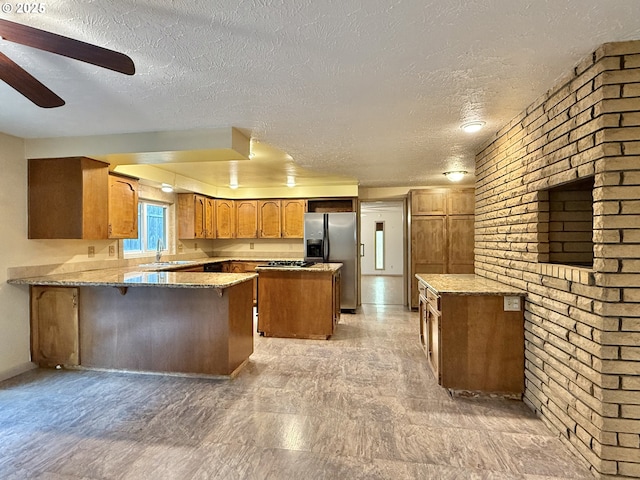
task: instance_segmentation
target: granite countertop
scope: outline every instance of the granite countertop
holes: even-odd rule
[[[526,292],[511,286],[492,280],[473,274],[415,274],[416,278],[437,294],[470,295],[526,295]]]
[[[151,287],[184,288],[212,288],[223,289],[255,278],[258,274],[250,273],[217,273],[154,271],[145,271],[133,268],[114,268],[110,269],[91,270],[8,280],[8,283],[20,285],[65,286],[95,286],[136,287],[140,286]]]
[[[301,272],[299,271],[308,272],[334,272],[340,269],[344,265],[341,263],[316,263],[307,267],[285,266],[273,266],[269,267],[265,266],[259,266],[254,269],[258,272],[265,271],[280,271]]]

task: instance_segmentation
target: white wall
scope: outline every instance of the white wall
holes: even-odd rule
[[[361,259],[361,275],[404,275],[404,252],[403,201],[397,201],[393,202],[386,202],[382,205],[376,202],[361,202],[361,241],[364,245],[364,255]],[[385,234],[384,270],[375,270],[375,222],[383,221]]]
[[[97,261],[107,265],[118,258],[108,256],[108,247],[115,241],[51,240],[27,240],[27,163],[24,152],[24,140],[19,138],[0,133],[0,214],[1,235],[0,262],[0,379],[7,378],[33,367],[30,361],[29,291],[27,286],[18,286],[7,284],[7,269],[16,267]],[[88,246],[95,246],[95,257],[88,259]]]

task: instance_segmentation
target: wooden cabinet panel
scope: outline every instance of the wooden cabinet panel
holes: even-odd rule
[[[445,273],[446,265],[446,216],[430,216],[412,217],[411,234],[411,253],[412,307],[418,307],[418,291],[417,280],[414,275],[417,273]]]
[[[413,190],[411,193],[411,215],[445,215],[447,212],[447,190]]]
[[[109,193],[108,164],[85,157],[67,157],[69,158],[29,159],[28,164],[28,237],[32,239],[108,239],[108,199]]]
[[[266,336],[297,338],[326,339],[333,334],[340,315],[339,282],[339,272],[317,272],[270,269],[260,270],[258,305],[258,330]]]
[[[475,211],[475,192],[471,189],[465,189],[467,190],[450,191],[447,195],[447,213],[450,215],[474,215]]]
[[[258,231],[258,236],[261,238],[281,238],[281,204],[280,200],[258,200],[258,222],[259,226]]]
[[[236,230],[235,213],[236,215],[235,205],[233,200],[216,199],[215,204],[216,238],[223,239],[228,239],[235,238]]]
[[[447,217],[448,243],[447,266],[447,273],[474,273],[474,215],[457,215]]]
[[[286,200],[282,200],[282,229],[281,234],[282,238],[304,238],[304,226],[305,200],[301,199],[288,199]]]
[[[110,173],[109,178],[108,211],[109,222],[108,227],[108,237],[116,239],[137,238],[138,234],[138,180],[134,178]]]
[[[419,307],[417,282],[414,277],[416,273],[474,273],[474,189],[466,188],[453,189],[439,188],[435,189],[414,190],[410,191],[411,199],[411,293],[410,298],[411,308]]]
[[[205,226],[206,212],[206,197],[196,194],[178,194],[178,238],[183,239],[198,239],[205,238],[206,224]]]
[[[32,361],[40,366],[79,365],[78,292],[78,288],[32,286],[31,291],[31,349]]]
[[[235,200],[236,212],[236,234],[235,238],[257,238],[258,234],[258,217],[257,200]]]
[[[207,197],[205,200],[205,238],[210,239],[215,239],[216,237],[215,204],[215,199]]]

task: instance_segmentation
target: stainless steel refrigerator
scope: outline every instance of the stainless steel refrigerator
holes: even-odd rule
[[[342,263],[341,276],[341,309],[354,311],[357,307],[358,258],[357,237],[357,224],[355,212],[343,213],[305,213],[304,232],[305,261],[331,263]]]

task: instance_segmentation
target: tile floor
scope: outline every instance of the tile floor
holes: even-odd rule
[[[36,370],[0,383],[0,478],[5,480],[24,479],[70,480],[85,479],[419,479],[589,479],[594,478],[523,404],[513,400],[452,398],[434,383],[417,340],[417,313],[405,311],[404,307],[365,305],[357,315],[344,315],[334,338],[328,341],[258,338],[250,364],[232,381],[80,371]]]
[[[405,280],[403,276],[380,275],[361,275],[361,302],[364,304],[389,305],[402,305],[406,304],[405,298],[404,285]]]

